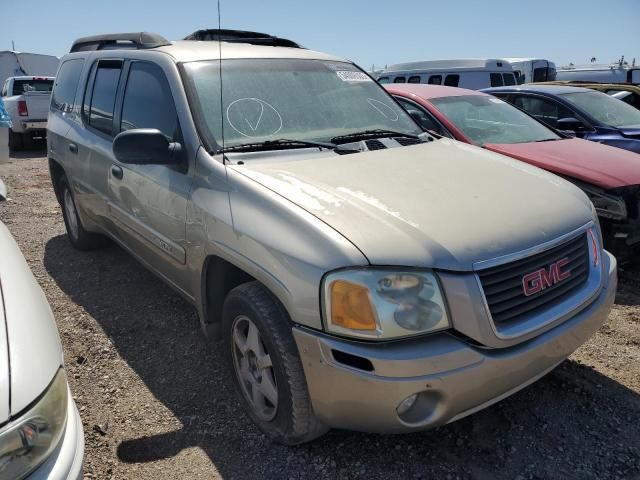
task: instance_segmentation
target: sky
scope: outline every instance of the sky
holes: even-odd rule
[[[640,64],[640,0],[582,0],[578,2],[559,0],[440,0],[326,0],[311,2],[300,0],[221,0],[222,27],[264,32],[291,39],[308,48],[351,59],[365,69],[408,61],[457,58],[535,57],[552,60],[558,65],[589,62],[592,57],[605,64],[624,55],[629,62],[634,56]],[[138,31],[156,32],[171,40],[179,39],[200,28],[218,28],[217,0],[56,0],[29,0],[27,8],[18,8],[15,21],[3,17],[0,29],[0,50],[11,49],[11,40],[15,42],[15,50],[63,56],[77,37],[102,33]]]

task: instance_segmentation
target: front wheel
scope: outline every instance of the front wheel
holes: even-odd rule
[[[258,282],[250,282],[237,287],[228,294],[223,309],[223,330],[226,359],[232,373],[234,385],[244,408],[250,417],[263,432],[275,441],[288,445],[294,445],[313,440],[328,430],[314,415],[302,366],[291,330],[291,322],[287,313],[278,300]]]

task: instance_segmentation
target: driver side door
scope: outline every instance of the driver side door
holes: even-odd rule
[[[124,164],[115,157],[109,171],[109,213],[124,244],[155,272],[188,296],[186,273],[186,224],[187,204],[192,183],[186,154],[183,148],[179,165],[142,165]],[[173,95],[163,69],[157,64],[147,61],[130,61],[125,64],[123,75],[124,87],[119,91],[114,128],[119,132],[132,129],[149,128],[160,130],[170,141],[184,144],[182,137]]]

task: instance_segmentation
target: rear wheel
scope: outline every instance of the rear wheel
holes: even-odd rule
[[[9,129],[9,149],[10,153],[16,152],[22,149],[23,145],[22,144],[22,135],[13,131],[13,129]]]
[[[289,445],[294,445],[313,440],[328,430],[314,415],[302,366],[291,330],[291,322],[286,311],[277,299],[259,282],[250,282],[237,287],[228,294],[223,309],[225,355],[233,377],[233,382],[241,402],[249,416],[264,433],[277,442]]]
[[[65,226],[70,243],[77,249],[82,250],[90,250],[104,247],[110,244],[109,239],[102,235],[90,232],[84,229],[77,211],[75,201],[66,176],[63,175],[59,181],[59,185],[60,199]]]

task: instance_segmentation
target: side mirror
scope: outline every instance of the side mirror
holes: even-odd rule
[[[3,181],[0,178],[0,202],[5,201],[7,198],[7,190],[5,185]]]
[[[565,118],[557,119],[556,127],[558,130],[577,131],[581,131],[585,130],[585,126],[582,122],[577,119],[573,117],[569,117]]]
[[[174,142],[170,142],[163,133],[156,129],[133,129],[122,132],[116,136],[113,142],[113,151],[116,158],[121,162],[127,164],[150,165],[168,165],[180,163],[180,154],[182,147],[180,143]]]

